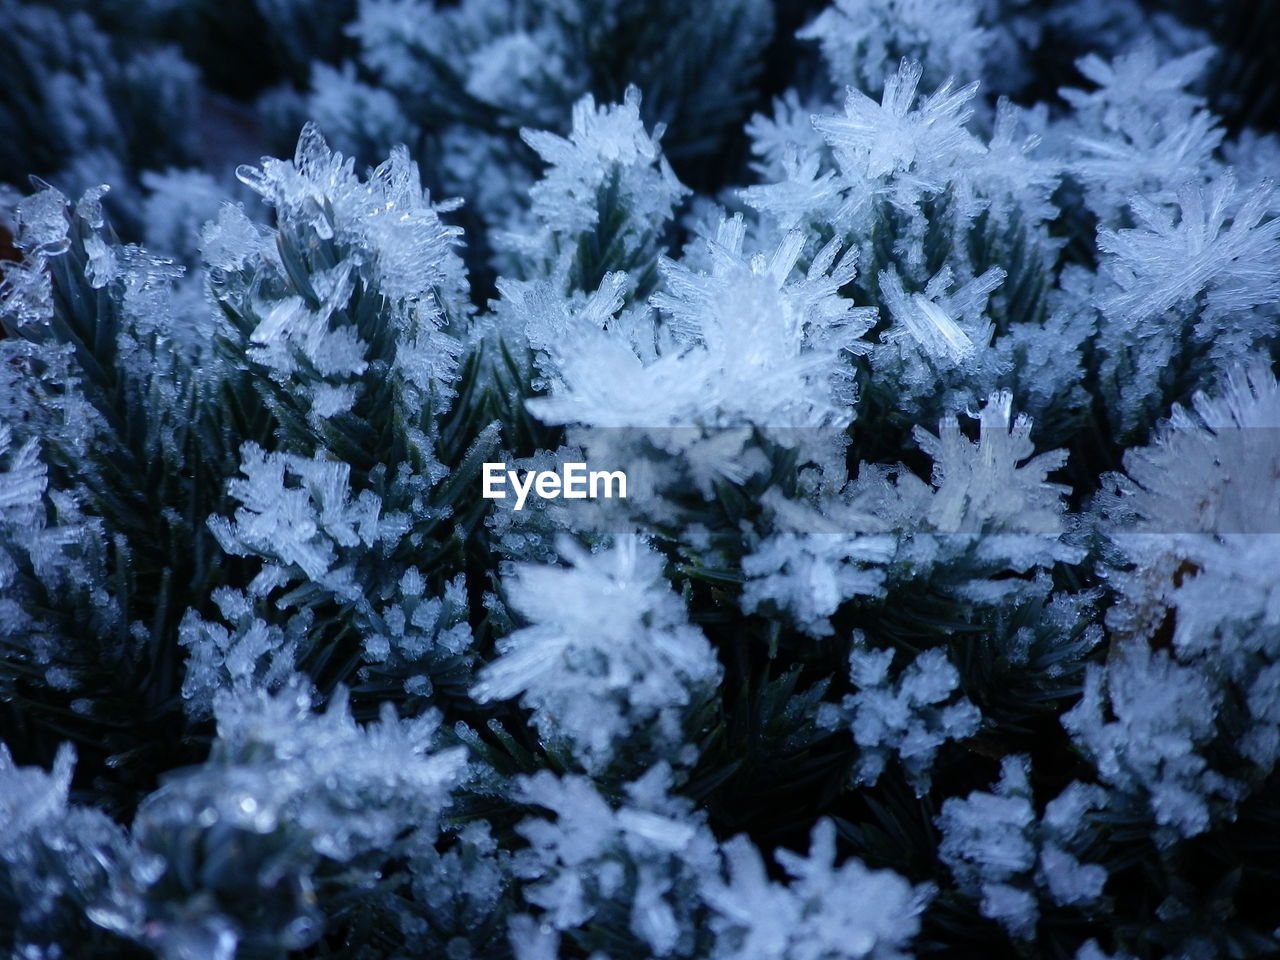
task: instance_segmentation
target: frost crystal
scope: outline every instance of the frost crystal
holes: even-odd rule
[[[0,264],[0,316],[14,316],[19,323],[33,323],[45,320],[52,314],[51,285],[45,268],[48,260],[65,253],[70,244],[67,235],[68,225],[66,197],[46,184],[43,189],[19,202],[16,209],[17,231],[14,244],[26,254],[18,261],[7,260]]]
[[[203,261],[211,270],[211,280],[221,281],[226,273],[239,271],[265,254],[264,243],[258,227],[251,221],[240,205],[226,204],[219,209],[216,219],[205,224],[200,235],[200,249]]]
[[[311,227],[320,239],[336,239],[350,249],[384,295],[410,312],[420,311],[428,316],[441,310],[435,288],[454,284],[460,269],[452,249],[461,230],[444,224],[428,193],[422,190],[417,166],[402,147],[362,181],[354,172],[354,161],[330,150],[315,124],[304,127],[292,162],[265,157],[260,168],[241,167],[238,177],[273,205],[282,219]]]
[[[956,89],[949,80],[916,106],[917,89],[924,71],[918,62],[904,59],[896,73],[886,79],[880,104],[858,90],[850,89],[844,105],[844,116],[817,116],[813,123],[831,145],[843,170],[874,180],[889,174],[911,171],[915,186],[913,192],[900,194],[900,199],[911,202],[917,189],[937,190],[946,182],[950,168],[967,155],[980,153],[984,148],[964,127],[973,110],[966,105],[976,96],[978,82]]]
[[[856,778],[859,783],[875,785],[890,758],[896,755],[920,794],[928,789],[930,771],[938,750],[946,741],[964,741],[977,733],[982,718],[977,708],[963,695],[956,697],[960,676],[941,649],[925,650],[893,679],[888,671],[894,659],[893,651],[868,648],[865,637],[856,633],[849,662],[851,679],[856,691],[844,698],[841,710],[827,713],[825,724],[846,723],[860,749]]]
[[[593,555],[565,537],[558,545],[570,568],[523,564],[505,584],[512,608],[531,623],[498,642],[501,657],[483,669],[472,695],[480,702],[520,697],[544,736],[568,744],[578,762],[591,772],[608,765],[625,740],[639,733],[656,745],[680,743],[680,709],[717,680],[721,668],[701,631],[686,622],[683,604],[662,578],[663,557],[636,537],[620,537],[616,546]]]
[[[1193,298],[1204,296],[1204,319],[1212,322],[1275,300],[1280,291],[1276,274],[1280,269],[1280,217],[1264,220],[1270,199],[1270,190],[1257,190],[1237,204],[1234,176],[1227,173],[1206,188],[1186,187],[1179,191],[1177,223],[1169,210],[1140,199],[1131,205],[1139,227],[1099,233],[1099,249],[1112,257],[1106,263],[1107,273],[1118,289],[1104,296],[1100,306],[1106,313],[1124,317],[1131,323],[1141,323]]]
[[[709,243],[711,272],[695,271],[676,261],[662,261],[668,291],[654,296],[653,304],[668,320],[657,334],[659,348],[655,357],[651,333],[649,350],[598,330],[620,303],[593,299],[556,344],[551,333],[536,335],[550,350],[549,370],[557,380],[550,399],[532,402],[531,408],[551,422],[576,422],[602,426],[668,427],[753,425],[776,428],[839,426],[851,417],[845,353],[864,349],[857,339],[871,326],[870,311],[855,307],[837,291],[855,275],[855,257],[847,253],[837,261],[840,243],[827,243],[803,276],[792,278],[803,244],[800,234],[787,235],[770,256],[744,254],[744,223],[737,218],[722,222],[715,241]]]
[[[952,283],[951,268],[946,268],[930,280],[923,293],[907,295],[897,272],[885,271],[880,276],[881,290],[893,320],[902,328],[888,331],[884,337],[885,343],[898,343],[910,338],[925,355],[940,365],[957,366],[989,346],[993,331],[990,322],[983,316],[989,297],[1005,278],[1004,270],[992,268],[954,292],[947,292]]]
[[[385,703],[378,723],[362,726],[352,719],[344,693],[335,697],[324,714],[312,713],[310,695],[293,683],[274,696],[258,691],[221,694],[215,705],[219,734],[209,762],[170,780],[141,806],[133,829],[142,850],[164,857],[165,866],[145,895],[146,919],[125,931],[175,960],[225,943],[229,958],[237,948],[298,949],[317,939],[323,922],[315,907],[312,874],[325,860],[359,869],[362,855],[374,855],[366,870],[384,862],[385,854],[415,832],[431,834],[450,790],[465,764],[461,748],[430,753],[437,722],[431,716],[402,722]],[[238,853],[232,861],[206,860],[199,881],[179,868],[211,844],[229,843]]]
[[[1188,837],[1208,830],[1219,817],[1229,817],[1249,788],[1239,773],[1241,761],[1269,774],[1280,761],[1280,717],[1274,708],[1280,598],[1273,573],[1280,553],[1279,446],[1273,441],[1280,430],[1280,391],[1267,359],[1257,358],[1229,375],[1220,395],[1196,394],[1192,412],[1178,408],[1150,447],[1131,449],[1124,460],[1128,477],[1113,478],[1114,491],[1100,499],[1109,516],[1108,533],[1119,555],[1109,573],[1120,599],[1106,617],[1121,655],[1089,672],[1083,701],[1063,720],[1110,783],[1148,803],[1157,821]],[[1228,704],[1248,703],[1248,716],[1234,716]],[[1167,634],[1169,650],[1151,651],[1161,636]]]
[[[856,256],[831,240],[812,259],[803,277],[791,279],[804,244],[797,232],[786,235],[769,257],[743,254],[743,221],[735,219],[722,222],[714,242],[710,243],[711,273],[696,272],[671,260],[662,264],[668,291],[654,296],[653,303],[672,323],[676,335],[696,345],[682,358],[695,370],[701,367],[697,391],[704,397],[700,419],[714,411],[722,425],[748,423],[766,427],[840,425],[848,421],[851,396],[842,371],[847,354],[865,350],[858,340],[872,324],[873,311],[856,307],[838,293],[855,276]]]
[[[797,34],[801,38],[818,42],[830,77],[837,87],[853,86],[869,93],[880,92],[886,74],[901,57],[923,62],[936,84],[949,76],[973,77],[982,76],[984,55],[993,35],[981,26],[982,4],[967,0],[940,3],[935,0],[837,0]]]
[[[1097,788],[1074,783],[1047,806],[1043,819],[1038,821],[1032,802],[1026,757],[1006,757],[995,793],[976,792],[963,799],[947,799],[937,822],[943,836],[939,854],[968,895],[981,898],[981,913],[1003,925],[1017,940],[1032,940],[1040,914],[1040,899],[1048,899],[1059,905],[1093,903],[1100,897],[1107,878],[1105,868],[1095,864],[1081,864],[1072,851],[1090,836],[1085,814],[1103,804],[1105,795]]]
[[[933,891],[926,885],[913,888],[906,880],[889,870],[872,870],[853,858],[836,867],[835,828],[830,820],[821,820],[814,826],[808,857],[780,849],[774,856],[791,879],[787,886],[770,880],[758,851],[746,837],[737,837],[723,846],[727,880],[707,880],[701,893],[714,913],[711,925],[716,935],[716,956],[725,960],[800,960],[817,956],[837,960],[907,960],[907,949],[920,929],[919,915]]]
[[[716,861],[715,840],[686,801],[670,796],[670,769],[660,764],[626,787],[626,799],[615,808],[605,800],[586,778],[570,776],[558,779],[547,770],[521,779],[518,796],[523,801],[551,811],[556,819],[529,818],[517,828],[531,846],[516,858],[516,872],[534,881],[526,888],[525,897],[544,912],[545,921],[560,931],[591,923],[607,905],[618,903],[628,906],[628,930],[656,956],[690,956],[691,913],[697,906],[698,878],[714,869]]]
[[[828,619],[845,600],[858,595],[876,596],[881,593],[881,573],[864,568],[868,561],[885,561],[892,555],[892,548],[886,540],[849,534],[825,533],[779,533],[771,536],[743,560],[743,571],[749,578],[742,597],[743,610],[754,612],[768,606],[789,611],[803,630],[815,636],[829,635],[832,628]]]
[[[844,601],[856,596],[882,596],[883,572],[874,568],[892,558],[895,544],[892,538],[874,533],[882,527],[874,518],[859,515],[852,508],[841,510],[834,502],[826,503],[821,514],[769,491],[760,500],[774,515],[775,530],[742,559],[742,569],[747,578],[741,603],[745,611],[786,611],[803,631],[817,638],[831,634],[830,617]]]
[[[1121,222],[1120,212],[1135,194],[1166,202],[1172,191],[1201,181],[1217,172],[1213,154],[1223,137],[1211,114],[1202,109],[1203,99],[1185,90],[1200,76],[1213,52],[1202,48],[1162,63],[1155,45],[1147,44],[1107,61],[1096,55],[1085,56],[1077,64],[1083,74],[1099,86],[1091,91],[1064,88],[1061,95],[1076,108],[1067,124],[1074,155],[1070,168],[1086,185],[1086,201],[1105,226]]]
[[[915,439],[934,462],[932,482],[937,490],[928,514],[931,525],[941,533],[969,533],[1026,532],[1056,535],[1062,531],[1062,496],[1068,488],[1047,482],[1047,474],[1066,463],[1066,451],[1056,451],[1036,456],[1030,436],[1031,422],[1024,414],[1012,420],[1012,395],[1004,392],[991,395],[979,416],[981,433],[976,444],[964,437],[955,418],[941,421],[937,437],[916,427]]]
[[[0,650],[42,672],[53,687],[66,690],[75,686],[77,656],[69,650],[59,628],[59,618],[51,615],[52,597],[64,602],[73,597],[87,599],[95,606],[94,630],[107,634],[119,628],[120,609],[115,599],[104,588],[102,526],[85,516],[72,499],[59,491],[49,489],[48,470],[40,455],[40,444],[34,437],[16,446],[11,426],[0,421]]]
[[[1207,186],[1188,184],[1178,190],[1176,223],[1171,206],[1139,198],[1130,204],[1139,226],[1099,233],[1099,249],[1106,255],[1102,261],[1097,302],[1103,317],[1099,340],[1108,355],[1102,368],[1129,414],[1119,422],[1128,428],[1161,406],[1172,374],[1184,382],[1192,375],[1217,374],[1251,350],[1273,342],[1280,285],[1275,278],[1280,268],[1280,216],[1266,219],[1273,192],[1269,182],[1238,198],[1234,175],[1228,171]]]
[[[598,107],[590,94],[573,106],[572,130],[567,139],[539,130],[522,130],[522,137],[550,167],[542,181],[530,189],[534,214],[553,231],[571,236],[598,225],[597,192],[605,188],[619,193],[619,200],[631,207],[638,222],[647,223],[666,221],[677,201],[687,192],[676,178],[659,147],[663,129],[646,132],[640,118],[640,90],[629,86],[623,104]]]
[[[240,555],[258,555],[300,570],[305,577],[323,584],[341,596],[354,600],[360,595],[351,583],[351,570],[339,565],[340,550],[362,544],[369,547],[383,535],[385,527],[378,498],[367,490],[353,497],[349,485],[349,464],[265,452],[252,443],[244,448],[241,468],[244,478],[231,481],[229,492],[239,502],[234,521],[215,516],[209,525],[227,552]]]
[[[46,486],[46,466],[40,461],[37,442],[33,437],[16,450],[12,450],[14,444],[12,431],[8,424],[0,423],[0,456],[7,460],[0,487],[0,523],[15,530],[34,528],[43,521],[41,503]]]
[[[1211,806],[1240,797],[1241,786],[1211,769],[1200,751],[1214,740],[1217,703],[1213,686],[1201,671],[1180,665],[1163,652],[1154,652],[1132,642],[1123,647],[1122,654],[1105,667],[1090,665],[1083,696],[1078,705],[1063,717],[1063,723],[1094,762],[1104,781],[1119,789],[1146,799],[1157,822],[1186,837],[1201,833],[1211,826]]]
[[[917,427],[916,440],[933,459],[932,488],[906,469],[864,465],[846,493],[897,535],[897,552],[887,568],[890,586],[899,577],[922,581],[968,602],[999,603],[1039,593],[1041,589],[1024,576],[1036,568],[1052,568],[1057,562],[1079,563],[1084,554],[1068,526],[1062,495],[1067,488],[1046,482],[1046,475],[1065,461],[1065,450],[1034,456],[1029,419],[1021,414],[1011,426],[1011,397],[997,392],[980,412],[978,442],[967,439],[954,416],[942,420],[937,437]]]
[[[64,957],[58,937],[74,930],[82,949],[106,948],[99,931],[88,920],[109,906],[109,885],[115,871],[129,870],[133,855],[122,829],[100,810],[72,805],[67,800],[76,752],[66,743],[59,750],[51,770],[17,767],[7,746],[0,744],[0,827],[6,838],[0,849],[0,902],[5,908],[4,934],[16,957]]]
[[[243,692],[254,689],[274,690],[293,677],[298,638],[276,626],[253,615],[251,601],[241,593],[224,588],[214,593],[214,599],[231,630],[219,624],[205,621],[189,610],[180,627],[179,641],[188,648],[188,660],[182,692],[189,713],[199,716],[208,716],[218,692],[229,689]]]

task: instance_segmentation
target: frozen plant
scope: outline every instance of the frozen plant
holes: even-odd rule
[[[694,916],[699,906],[699,880],[717,867],[716,840],[685,799],[671,795],[671,770],[661,763],[625,787],[625,796],[612,806],[586,778],[575,776],[556,777],[547,770],[521,779],[516,796],[522,802],[547,809],[555,818],[529,817],[516,828],[530,846],[515,856],[514,871],[527,880],[522,896],[554,930],[575,932],[575,938],[588,945],[622,937],[658,957],[696,957]],[[528,928],[516,921],[512,933]]]
[[[818,42],[831,80],[837,88],[856,87],[867,94],[881,93],[886,73],[903,57],[919,61],[932,72],[928,80],[936,85],[950,76],[979,78],[985,73],[983,60],[993,35],[981,24],[982,3],[971,0],[944,4],[934,0],[837,0],[797,34],[803,39]]]
[[[294,677],[300,634],[305,634],[305,617],[283,629],[253,615],[252,601],[241,592],[223,588],[213,594],[222,618],[230,627],[204,620],[190,610],[180,626],[180,641],[189,651],[182,691],[185,709],[194,716],[209,716],[219,691],[230,690],[242,693],[254,689],[274,690]]]
[[[937,587],[974,602],[989,603],[1020,596],[1032,588],[1021,576],[1037,568],[1050,568],[1057,562],[1079,563],[1084,551],[1070,539],[1063,500],[1067,487],[1048,482],[1049,473],[1064,464],[1066,453],[1060,450],[1037,455],[1030,437],[1032,422],[1024,414],[1012,419],[1012,397],[1007,393],[993,394],[978,415],[980,433],[976,442],[964,435],[955,416],[941,420],[937,436],[915,427],[916,440],[933,461],[931,485],[904,469],[865,464],[851,487],[851,494],[897,535],[897,551],[886,569],[891,582],[928,577]]]
[[[647,132],[640,116],[641,92],[634,86],[627,89],[623,103],[597,107],[593,97],[586,96],[574,106],[572,128],[567,138],[542,130],[524,129],[521,136],[548,166],[541,179],[530,188],[531,218],[539,226],[533,235],[508,234],[506,240],[520,265],[547,258],[543,271],[568,290],[590,290],[601,281],[606,263],[610,270],[633,270],[652,261],[663,228],[688,190],[680,184],[661,150],[662,125]]]
[[[981,914],[1002,924],[1018,941],[1034,940],[1042,900],[1063,907],[1087,907],[1098,903],[1109,875],[1102,866],[1077,859],[1096,831],[1089,823],[1090,812],[1106,808],[1106,793],[1096,786],[1073,783],[1047,805],[1042,816],[1037,815],[1030,789],[1028,760],[1024,755],[1005,758],[995,792],[974,792],[964,799],[952,798],[945,802],[937,824],[943,835],[939,853],[966,894],[980,900]]]
[[[352,718],[345,693],[334,697],[323,714],[312,712],[312,695],[296,680],[274,695],[254,690],[223,693],[214,702],[219,734],[208,762],[172,779],[145,800],[131,830],[141,853],[158,861],[132,910],[112,916],[112,928],[151,947],[167,960],[201,954],[222,959],[247,951],[300,949],[313,942],[325,928],[315,891],[325,873],[337,866],[366,875],[365,888],[372,896],[377,871],[392,852],[410,850],[413,835],[433,836],[438,819],[466,763],[461,748],[435,750],[436,716],[401,721],[390,704],[383,705],[378,722],[362,726]],[[236,851],[234,856],[218,856],[218,851]]]
[[[1085,202],[1105,228],[1119,225],[1123,209],[1135,195],[1157,202],[1169,202],[1174,191],[1187,185],[1199,185],[1219,171],[1213,154],[1224,136],[1214,117],[1205,107],[1204,98],[1188,90],[1206,68],[1214,51],[1204,47],[1164,61],[1156,45],[1147,42],[1108,61],[1093,53],[1076,62],[1080,72],[1097,86],[1092,91],[1066,87],[1060,93],[1075,108],[1065,121],[1061,133],[1069,137],[1070,171],[1085,187]]]
[[[62,938],[74,934],[81,950],[96,951],[121,950],[121,943],[95,923],[95,914],[109,908],[112,877],[119,872],[134,869],[143,877],[149,867],[134,854],[125,831],[98,809],[71,804],[67,799],[76,755],[68,744],[59,749],[52,771],[16,765],[8,747],[0,743],[0,827],[6,839],[0,850],[0,945],[16,957],[62,957]]]
[[[642,749],[688,762],[681,723],[682,711],[710,691],[721,670],[702,632],[687,622],[683,602],[663,578],[664,557],[638,536],[619,536],[613,546],[593,554],[567,537],[560,540],[558,549],[571,566],[521,564],[505,584],[509,605],[530,623],[499,641],[499,657],[484,668],[472,694],[480,702],[520,697],[542,735],[554,744],[564,744],[577,763],[590,773],[604,769],[630,741]]]
[[[220,311],[220,356],[253,372],[239,378],[251,427],[237,452],[238,476],[226,477],[226,504],[207,524],[226,554],[246,558],[256,574],[242,589],[250,604],[223,627],[202,623],[196,664],[224,661],[231,644],[266,657],[266,637],[289,637],[314,664],[342,646],[348,630],[361,638],[360,665],[419,699],[433,694],[440,678],[460,697],[470,680],[470,633],[459,612],[460,568],[440,545],[449,541],[466,486],[496,442],[497,426],[468,420],[464,429],[447,429],[470,331],[466,273],[455,250],[461,230],[444,222],[419,180],[418,168],[402,148],[363,177],[308,124],[292,160],[264,159],[260,168],[242,168],[239,175],[275,208],[275,227],[266,232],[230,206],[202,234],[202,252],[210,292]],[[225,681],[203,671],[196,688],[209,692]],[[475,367],[466,382],[477,388]]]
[[[643,123],[669,127],[675,140],[671,147],[690,167],[715,167],[718,151],[748,114],[764,50],[773,29],[773,8],[769,0],[735,0],[695,9],[677,0],[657,0],[642,7],[620,0],[513,2],[509,0],[470,0],[443,7],[420,0],[362,0],[348,29],[360,48],[356,59],[341,72],[319,69],[308,105],[310,114],[328,120],[326,128],[342,132],[344,149],[365,148],[375,157],[399,141],[418,145],[415,156],[432,182],[451,193],[467,192],[475,207],[462,213],[473,234],[469,262],[473,269],[487,270],[488,253],[506,242],[492,242],[489,232],[506,231],[526,223],[527,191],[537,167],[537,156],[519,141],[522,128],[568,133],[571,110],[589,94],[598,102],[623,102],[630,84],[646,91]],[[529,273],[550,251],[527,260],[499,255],[504,270]]]
[[[439,956],[452,960],[824,960],[950,956],[1213,960],[1280,953],[1273,906],[1280,743],[1278,256],[1276,10],[1245,0],[1051,0],[460,0],[0,1],[0,742],[0,954],[26,960],[157,956],[160,960]],[[627,498],[488,500],[485,464],[520,470],[624,472]]]
[[[1162,833],[1158,835],[1162,845],[1170,845],[1176,837],[1191,837],[1207,831],[1216,819],[1230,817],[1233,807],[1246,793],[1244,784],[1215,770],[1207,759],[1220,735],[1217,724],[1220,705],[1218,686],[1202,670],[1178,662],[1165,651],[1153,651],[1142,642],[1126,642],[1107,665],[1090,665],[1086,674],[1084,692],[1079,703],[1062,717],[1062,723],[1110,787],[1144,802]]]
[[[882,597],[884,570],[876,568],[894,557],[895,539],[882,533],[874,517],[861,516],[853,509],[841,510],[832,502],[824,503],[821,513],[770,491],[760,501],[772,512],[775,531],[760,541],[741,561],[745,581],[741,603],[745,612],[785,611],[803,632],[819,638],[833,632],[829,619],[844,602],[859,596]]]
[[[1126,476],[1111,478],[1112,490],[1100,499],[1114,553],[1108,573],[1118,597],[1107,616],[1117,654],[1106,664],[1089,667],[1083,700],[1062,719],[1107,782],[1147,806],[1156,823],[1182,836],[1194,836],[1229,818],[1253,787],[1249,768],[1269,776],[1280,757],[1280,721],[1275,698],[1280,655],[1276,627],[1280,620],[1273,571],[1280,543],[1280,517],[1277,513],[1277,446],[1273,441],[1280,424],[1280,390],[1267,360],[1257,357],[1230,373],[1218,394],[1197,393],[1192,410],[1177,408],[1149,447],[1131,449],[1125,457]],[[1236,702],[1247,705],[1242,714],[1231,708]]]
[[[242,455],[242,476],[229,484],[230,495],[240,504],[233,519],[213,517],[210,525],[226,553],[261,556],[274,564],[273,580],[282,581],[291,575],[312,581],[351,603],[361,598],[350,566],[341,563],[343,548],[369,548],[382,538],[400,532],[400,523],[382,516],[382,504],[377,496],[368,489],[353,497],[349,480],[350,467],[345,463],[266,453],[254,445],[246,445]]]
[[[1060,410],[1078,380],[1081,342],[1090,332],[1068,310],[1075,300],[1053,309],[1053,281],[1063,246],[1047,226],[1060,215],[1055,195],[1065,164],[1050,151],[1047,111],[1018,109],[1005,100],[995,104],[989,129],[973,115],[983,104],[977,82],[960,88],[954,78],[944,80],[932,94],[921,94],[922,64],[906,59],[887,75],[879,99],[850,88],[841,112],[825,105],[811,117],[820,142],[803,133],[797,98],[783,98],[773,121],[757,117],[751,129],[766,181],[743,189],[740,196],[767,221],[791,229],[802,226],[823,237],[832,232],[858,251],[862,272],[852,290],[882,306],[877,345],[870,351],[869,380],[862,386],[863,407],[874,419],[906,424],[939,417],[976,404],[993,390],[1017,388],[1040,409]],[[878,441],[892,449],[905,435]],[[1072,341],[1068,350],[1061,335],[1069,330]]]
[[[1139,197],[1130,203],[1137,226],[1098,233],[1101,261],[1096,301],[1102,317],[1098,340],[1104,354],[1101,371],[1105,388],[1121,415],[1117,426],[1126,432],[1145,425],[1172,400],[1186,400],[1188,386],[1222,374],[1229,365],[1254,350],[1273,343],[1280,286],[1274,278],[1280,266],[1280,217],[1268,216],[1272,190],[1268,184],[1240,197],[1233,174],[1227,171],[1206,186],[1193,182],[1179,187],[1174,202],[1158,203]]]
[[[715,876],[705,881],[701,894],[714,914],[709,924],[716,935],[714,956],[723,960],[760,960],[820,957],[844,960],[904,960],[920,928],[919,916],[934,891],[926,884],[913,887],[907,880],[889,870],[872,870],[852,857],[837,867],[834,823],[824,819],[814,826],[808,856],[780,849],[774,855],[791,881],[785,885],[769,878],[758,850],[747,837],[736,837],[722,846],[726,879]]]
[[[845,696],[840,707],[828,707],[821,719],[824,726],[846,726],[859,748],[855,782],[874,786],[890,758],[896,756],[919,795],[928,791],[930,772],[939,748],[948,741],[961,742],[977,734],[982,721],[980,711],[962,693],[957,696],[960,676],[942,649],[925,650],[892,678],[889,670],[895,658],[894,650],[872,648],[862,634],[855,634],[849,660],[849,676],[855,691]]]
[[[1113,631],[1149,640],[1172,612],[1174,649],[1187,658],[1212,656],[1229,675],[1242,676],[1250,672],[1236,656],[1245,649],[1255,648],[1280,621],[1280,593],[1269,573],[1280,542],[1280,502],[1277,473],[1280,427],[1280,389],[1268,359],[1255,355],[1244,365],[1232,370],[1215,393],[1197,393],[1189,410],[1177,406],[1150,446],[1131,449],[1126,455],[1124,477],[1114,477],[1114,492],[1102,502],[1118,522],[1110,526],[1110,536],[1132,568],[1112,573],[1122,598],[1108,618]],[[1229,606],[1217,602],[1225,594],[1234,598]]]
[[[843,106],[843,115],[815,117],[814,124],[830,145],[842,172],[852,184],[860,181],[872,189],[879,180],[894,203],[906,207],[917,204],[924,195],[941,190],[969,157],[984,151],[980,143],[966,127],[973,110],[969,105],[979,89],[977,80],[958,88],[951,79],[944,81],[932,94],[916,99],[923,72],[920,62],[904,59],[897,70],[886,78],[879,102],[858,90],[850,89]],[[909,172],[912,178],[885,181],[887,175]]]
[[[840,453],[839,429],[852,420],[854,395],[848,358],[867,349],[860,339],[872,323],[872,309],[855,306],[838,291],[856,275],[856,256],[833,240],[815,254],[802,274],[797,268],[805,242],[797,231],[785,236],[768,255],[747,250],[745,221],[737,217],[720,221],[715,238],[705,241],[709,268],[697,269],[675,260],[660,260],[665,289],[650,299],[656,314],[623,309],[624,277],[610,274],[597,292],[579,307],[535,290],[521,291],[520,309],[528,319],[530,342],[547,353],[540,363],[549,377],[549,396],[530,400],[530,409],[544,421],[598,427],[630,427],[684,459],[697,487],[706,491],[717,474],[745,476],[753,457],[731,447],[734,428],[760,427],[771,441],[828,465]],[[591,433],[580,438],[589,455]]]
[[[941,421],[937,437],[918,427],[914,437],[934,463],[932,478],[935,494],[929,513],[929,522],[940,533],[968,533],[1022,530],[1053,535],[1061,532],[1064,486],[1047,482],[1048,474],[1062,466],[1066,459],[1065,450],[1036,455],[1030,436],[1032,423],[1025,415],[1012,416],[1013,396],[1004,392],[991,395],[979,414],[979,437],[976,443],[962,435],[956,418]]]

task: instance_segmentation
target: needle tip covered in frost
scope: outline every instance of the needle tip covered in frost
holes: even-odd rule
[[[854,858],[836,866],[835,825],[829,820],[821,820],[813,827],[810,851],[806,857],[781,849],[774,855],[790,880],[786,885],[769,879],[759,852],[746,837],[737,837],[723,846],[727,880],[709,880],[702,891],[714,914],[711,925],[716,934],[716,956],[728,960],[794,960],[817,956],[843,960],[906,960],[911,943],[920,930],[919,915],[934,891],[927,885],[915,887],[890,870],[872,870]]]
[[[608,764],[621,744],[638,733],[658,744],[680,743],[679,710],[718,679],[720,668],[702,632],[687,622],[683,602],[663,578],[664,558],[637,536],[619,536],[615,545],[593,554],[566,537],[558,545],[569,567],[521,564],[505,585],[511,607],[530,624],[499,641],[499,658],[484,669],[472,695],[480,702],[520,697],[544,735],[564,740],[580,763],[590,771]]]

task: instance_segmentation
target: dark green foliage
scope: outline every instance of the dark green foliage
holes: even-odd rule
[[[59,741],[70,739],[81,750],[76,784],[90,789],[117,812],[127,812],[154,783],[157,772],[199,756],[185,739],[181,713],[182,656],[175,643],[178,624],[188,609],[205,609],[213,589],[244,576],[243,565],[224,556],[205,524],[206,517],[227,508],[224,479],[237,461],[238,440],[262,436],[266,424],[244,377],[232,377],[205,393],[178,349],[164,313],[140,329],[129,301],[153,290],[158,311],[175,272],[164,261],[150,260],[141,249],[121,247],[111,232],[69,212],[69,249],[50,261],[53,316],[49,323],[5,321],[10,362],[23,365],[27,376],[25,434],[39,438],[52,489],[72,493],[90,531],[82,541],[89,580],[69,583],[57,596],[29,569],[25,580],[30,608],[57,638],[53,663],[22,648],[5,651],[6,673],[12,684],[8,720],[21,735],[3,737],[19,751],[20,762],[48,764]],[[86,278],[86,242],[105,243],[120,256],[135,258],[134,269],[95,289]],[[44,677],[49,666],[66,671],[73,684],[64,693]],[[51,524],[67,511],[45,498]]]

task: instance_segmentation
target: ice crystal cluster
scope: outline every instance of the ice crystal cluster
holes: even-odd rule
[[[0,0],[0,955],[26,960],[447,957],[456,960],[892,960],[916,957],[1202,960],[1280,955],[1280,191],[1280,21],[1272,4],[1178,0],[330,0]],[[486,499],[485,464],[543,472],[571,462],[627,474],[626,499]]]

